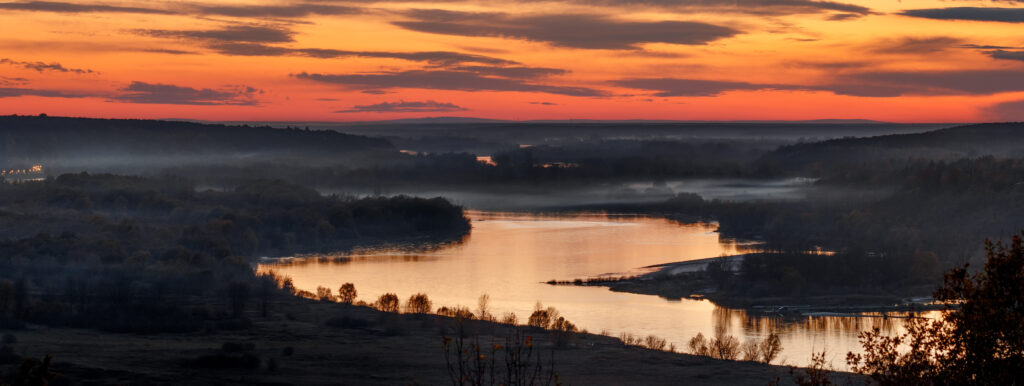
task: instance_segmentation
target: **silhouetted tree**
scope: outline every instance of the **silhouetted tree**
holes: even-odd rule
[[[355,300],[357,296],[357,291],[353,283],[344,283],[339,289],[338,293],[338,297],[339,301],[343,303],[352,304]]]
[[[855,371],[870,375],[876,382],[885,385],[940,384],[967,384],[1016,385],[1024,384],[1024,332],[1021,323],[1024,319],[1024,243],[1021,236],[1014,236],[1009,245],[986,241],[987,259],[982,270],[972,274],[966,265],[952,270],[944,276],[944,284],[935,291],[934,298],[947,304],[942,317],[934,320],[912,319],[907,324],[907,333],[894,337],[883,336],[878,329],[862,334],[861,339],[865,354],[848,354],[848,362]]]
[[[432,303],[429,299],[427,295],[422,293],[417,293],[410,297],[406,304],[406,313],[430,313],[432,309]]]
[[[379,297],[374,306],[379,310],[385,312],[392,312],[397,313],[399,310],[399,298],[393,293],[385,293]]]

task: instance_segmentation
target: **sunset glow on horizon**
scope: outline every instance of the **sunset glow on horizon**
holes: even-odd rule
[[[0,1],[0,113],[122,118],[180,118],[219,121],[356,121],[443,116],[523,120],[552,119],[749,120],[867,119],[897,122],[964,122],[1024,120],[1024,4],[1004,1],[955,1],[671,0],[343,1],[325,0],[71,1]]]

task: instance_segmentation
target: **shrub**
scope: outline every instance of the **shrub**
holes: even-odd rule
[[[688,344],[689,350],[691,354],[701,356],[710,356],[707,340],[702,333],[698,333],[698,334],[689,340]]]
[[[551,323],[552,339],[557,346],[566,346],[575,336],[575,332],[577,331],[577,327],[563,317],[559,317],[558,319]]]
[[[437,312],[438,315],[462,319],[474,319],[475,315],[472,313],[468,307],[462,306],[451,307],[443,306],[438,309]]]
[[[780,339],[778,334],[772,332],[759,345],[761,361],[769,365],[783,350]]]
[[[329,288],[321,286],[317,286],[316,298],[321,301],[328,301],[332,302],[336,300],[332,293],[332,290]]]
[[[740,349],[743,361],[759,361],[761,357],[761,351],[759,342],[752,339],[749,339],[741,345]]]
[[[547,311],[548,310],[535,310],[529,317],[527,325],[531,327],[546,329],[551,323],[551,319]]]
[[[709,345],[710,356],[714,358],[726,360],[735,360],[738,356],[740,352],[739,347],[740,345],[739,340],[732,336],[726,336],[722,333],[718,333]]]
[[[289,357],[293,355],[294,355],[294,347],[290,346],[287,346],[283,348],[281,352],[281,356],[285,357]]]
[[[489,300],[490,298],[488,294],[484,293],[478,299],[478,314],[480,320],[490,321],[494,321],[495,318],[491,314],[489,308]]]
[[[422,293],[417,293],[410,297],[406,304],[406,313],[425,314],[431,312],[432,308],[432,303],[429,299],[427,295]]]
[[[399,308],[400,304],[399,298],[393,293],[386,293],[381,295],[378,299],[374,304],[375,308],[383,312],[390,312],[395,313],[399,312]]]
[[[0,340],[0,343],[7,344],[13,344],[17,342],[16,336],[10,333],[5,333]]]
[[[1024,385],[1024,329],[1019,326],[1024,316],[1024,239],[1017,234],[1010,244],[986,242],[987,259],[982,270],[971,274],[966,266],[955,268],[945,275],[943,285],[935,291],[934,298],[947,304],[942,317],[932,320],[911,318],[906,325],[907,333],[892,337],[885,336],[876,328],[860,335],[865,354],[847,353],[847,362],[855,372],[868,375],[879,384],[983,384]]]
[[[357,296],[357,291],[353,283],[345,283],[339,288],[338,293],[338,298],[340,302],[350,304],[354,303]]]
[[[518,324],[518,320],[516,314],[513,312],[508,312],[502,317],[501,322],[502,324],[516,325]]]
[[[658,337],[654,335],[649,335],[644,339],[643,346],[652,350],[663,351],[667,348],[668,344],[666,339]]]
[[[442,336],[447,372],[453,385],[492,385],[497,384],[513,386],[552,386],[561,384],[555,371],[554,348],[550,352],[550,356],[544,355],[523,328],[513,328],[505,338],[503,343],[481,344],[479,336],[467,337],[464,327],[460,320],[457,327],[458,332],[455,337]]]

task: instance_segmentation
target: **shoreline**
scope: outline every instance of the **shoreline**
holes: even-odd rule
[[[710,262],[721,261],[735,273],[747,254],[733,255],[665,263],[642,267],[653,271],[632,276],[579,278],[571,280],[549,280],[546,284],[555,285],[596,286],[605,287],[612,291],[657,296],[671,300],[689,299],[694,300],[708,300],[723,307],[768,315],[817,317],[821,316],[840,317],[904,317],[885,315],[890,312],[915,312],[941,310],[946,305],[934,303],[929,296],[898,296],[890,294],[866,293],[842,293],[812,296],[790,297],[747,297],[717,293],[707,279],[700,276]],[[864,315],[867,313],[880,313],[883,315]]]

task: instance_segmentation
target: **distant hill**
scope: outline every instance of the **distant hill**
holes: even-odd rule
[[[809,143],[784,146],[765,156],[764,160],[790,167],[833,167],[847,164],[892,159],[922,158],[929,159],[949,159],[990,155],[994,156],[1017,157],[1024,156],[1024,123],[987,123],[959,126],[920,133],[885,135],[862,138],[841,138]]]
[[[179,165],[200,162],[229,163],[239,161],[255,161],[284,158],[297,158],[313,162],[343,158],[368,152],[395,152],[394,147],[386,140],[341,133],[332,130],[316,131],[228,125],[173,121],[75,118],[36,116],[0,116],[0,165],[56,164],[69,167],[86,166],[106,166],[115,167],[120,163],[141,166]]]

